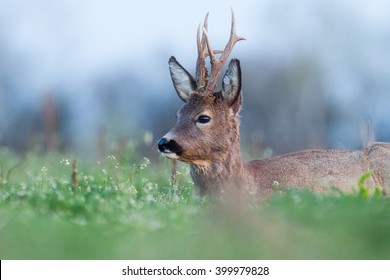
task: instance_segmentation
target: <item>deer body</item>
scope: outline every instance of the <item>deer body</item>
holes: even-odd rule
[[[276,184],[282,187],[290,187],[307,188],[313,191],[329,191],[333,186],[344,192],[349,192],[356,186],[361,176],[366,172],[371,172],[371,176],[367,181],[367,186],[372,189],[375,187],[389,187],[390,179],[390,143],[374,143],[363,151],[337,150],[310,150],[302,151],[261,160],[253,161],[246,164],[246,168],[251,175],[247,177],[253,179],[252,184],[256,187],[256,182],[263,186],[259,191],[262,194],[269,194],[272,190],[272,186]]]
[[[388,194],[390,190],[390,144],[377,142],[370,145],[362,151],[336,150],[312,150],[302,151],[261,160],[242,162],[240,151],[239,114],[242,103],[241,80],[241,73],[240,62],[236,59],[232,59],[222,80],[222,91],[214,92],[218,76],[234,45],[238,41],[244,39],[235,34],[235,22],[233,14],[231,35],[224,51],[216,51],[211,48],[207,33],[207,15],[203,27],[203,35],[200,39],[200,27],[198,31],[198,57],[196,73],[196,78],[192,77],[172,56],[169,61],[169,66],[173,83],[178,95],[185,103],[178,112],[176,125],[158,142],[158,149],[168,158],[177,159],[190,164],[191,176],[197,189],[201,195],[208,193],[219,193],[231,188],[241,190],[246,193],[257,194],[261,196],[270,194],[275,186],[307,188],[316,191],[325,191],[334,186],[342,191],[350,191],[357,183],[360,177],[366,172],[371,172],[372,176],[368,180],[367,185],[372,188],[380,185]],[[206,56],[210,56],[212,76],[208,77],[205,61]],[[214,55],[218,53],[222,53],[219,59]]]

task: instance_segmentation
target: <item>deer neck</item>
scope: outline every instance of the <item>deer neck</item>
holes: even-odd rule
[[[194,182],[195,186],[199,191],[201,195],[208,192],[217,192],[227,187],[239,184],[242,179],[244,165],[240,153],[240,140],[238,130],[238,123],[235,130],[231,135],[229,144],[229,148],[213,152],[213,159],[205,161],[197,161],[190,164],[190,168],[191,176]]]

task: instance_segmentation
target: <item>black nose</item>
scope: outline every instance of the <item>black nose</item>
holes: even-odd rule
[[[174,140],[169,140],[165,138],[161,138],[157,143],[159,151],[163,153],[174,153],[179,156],[183,153],[183,148]]]
[[[157,144],[158,146],[159,151],[162,152],[168,152],[169,150],[168,145],[169,141],[165,138],[161,138],[158,142]]]

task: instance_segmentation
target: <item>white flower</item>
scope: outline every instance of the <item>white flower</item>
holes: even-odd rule
[[[62,164],[69,166],[70,165],[70,161],[67,159],[63,159],[59,162]]]

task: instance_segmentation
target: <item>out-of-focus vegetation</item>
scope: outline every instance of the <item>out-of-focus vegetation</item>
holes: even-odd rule
[[[162,159],[152,163],[147,159],[137,159],[131,152],[122,156],[110,155],[98,162],[88,162],[74,155],[66,156],[54,153],[39,155],[31,153],[22,158],[3,148],[0,153],[1,182],[0,187],[0,259],[253,259],[388,259],[390,255],[390,201],[379,194],[367,193],[364,189],[364,177],[356,185],[356,191],[351,194],[314,194],[307,191],[295,191],[277,192],[266,200],[229,200],[217,200],[209,197],[201,198],[194,194],[186,166],[180,166],[177,184],[172,187],[170,180],[171,162]],[[73,158],[78,160],[78,187],[74,188],[71,176],[73,169]]]

